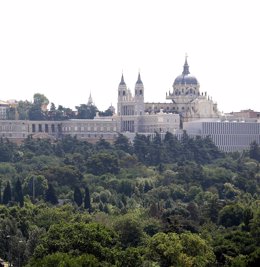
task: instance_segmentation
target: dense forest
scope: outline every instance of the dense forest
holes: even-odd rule
[[[259,167],[260,149],[256,142],[252,143],[249,150],[242,153],[225,154],[219,151],[210,138],[191,138],[184,134],[180,141],[174,135],[167,133],[163,141],[158,133],[153,139],[137,134],[132,144],[125,136],[119,134],[113,145],[102,139],[95,144],[80,141],[75,138],[68,136],[54,143],[49,140],[28,138],[19,146],[4,139],[0,139],[0,257],[16,266],[39,267],[124,266],[165,267],[260,266],[260,205],[259,191],[260,171]]]

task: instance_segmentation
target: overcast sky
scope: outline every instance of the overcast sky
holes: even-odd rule
[[[163,0],[159,1],[147,0],[95,0],[73,1],[59,0],[8,1],[0,0],[0,99],[32,100],[34,93],[42,93],[57,106],[61,105],[73,108],[77,105],[87,103],[90,92],[97,107],[104,111],[111,103],[116,107],[118,85],[123,71],[127,86],[133,91],[139,69],[145,86],[145,102],[166,102],[165,95],[172,87],[173,81],[182,71],[186,52],[191,74],[198,78],[201,92],[207,92],[218,104],[219,110],[227,112],[250,108],[259,111],[260,87],[259,65],[260,57],[260,29],[259,1],[221,0],[216,1],[204,0]]]

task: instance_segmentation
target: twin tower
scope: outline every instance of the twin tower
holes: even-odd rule
[[[140,122],[140,117],[144,115],[145,108],[144,101],[144,88],[143,83],[141,79],[140,72],[138,78],[135,85],[135,93],[133,97],[131,91],[127,87],[122,73],[121,81],[118,87],[118,99],[117,114],[120,118],[120,127],[123,132],[127,131],[132,132],[136,132],[139,127],[138,126]]]

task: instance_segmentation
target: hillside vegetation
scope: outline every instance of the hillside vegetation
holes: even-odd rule
[[[137,135],[132,145],[125,136],[120,134],[113,145],[102,139],[94,145],[69,136],[55,143],[45,140],[26,139],[22,145],[18,146],[4,139],[0,139],[0,257],[11,262],[14,266],[41,267],[120,266],[125,267],[148,266],[176,267],[231,266],[260,266],[260,189],[259,185],[260,177],[259,163],[260,159],[260,148],[255,142],[251,145],[250,150],[241,154],[237,153],[227,154],[221,153],[209,138],[190,139],[185,133],[180,141],[168,132],[164,140],[157,134],[153,140],[142,135]]]

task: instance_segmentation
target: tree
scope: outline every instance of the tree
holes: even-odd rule
[[[90,193],[88,188],[86,185],[85,190],[84,203],[84,207],[87,211],[88,209],[88,211],[90,214],[92,210],[91,207],[91,202]]]
[[[254,159],[258,161],[260,161],[260,148],[257,142],[255,141],[253,141],[250,145],[249,154],[250,158]]]
[[[113,110],[110,108],[108,108],[108,109],[103,112],[104,111],[99,111],[99,116],[104,116],[102,117],[109,116],[113,116]]]
[[[13,161],[16,147],[16,145],[11,142],[7,139],[0,138],[0,162],[8,162]]]
[[[213,266],[215,261],[215,257],[212,249],[199,235],[190,233],[184,233],[180,235],[173,233],[157,233],[149,240],[148,245],[149,250],[146,256],[148,258],[155,261],[157,263],[162,267],[175,266],[187,267],[194,266],[206,267],[207,266]]]
[[[140,223],[140,221],[135,218],[130,214],[128,214],[117,220],[114,227],[116,231],[119,235],[119,238],[123,247],[125,248],[130,247],[136,247],[140,244],[144,237],[144,233]]]
[[[6,112],[7,112],[7,119],[10,120],[15,120],[16,118],[16,108],[14,107],[9,107]]]
[[[74,191],[74,200],[79,207],[81,206],[83,201],[82,196],[82,194],[78,186],[75,186]]]
[[[42,105],[48,105],[49,103],[49,102],[48,98],[44,95],[39,93],[35,93],[33,97],[33,104],[38,106],[42,107]]]
[[[51,225],[47,233],[42,239],[46,241],[40,244],[36,249],[34,255],[35,258],[42,258],[45,256],[58,252],[63,252],[69,255],[75,255],[90,254],[95,256],[100,261],[108,261],[111,263],[110,266],[114,266],[115,251],[114,247],[115,247],[117,240],[117,234],[113,231],[100,224],[94,223],[67,223],[61,222],[63,223]],[[76,265],[79,266],[97,266],[95,265],[82,264],[84,265]],[[76,266],[74,265],[59,265],[62,266]],[[56,265],[50,265],[53,266],[58,266]]]
[[[131,153],[132,151],[132,147],[130,143],[128,138],[122,134],[120,133],[119,133],[114,143],[114,144],[116,148],[116,149],[125,151],[127,153]]]
[[[73,109],[63,107],[62,105],[59,105],[57,109],[56,108],[54,104],[55,103],[51,103],[50,110],[48,112],[48,118],[51,120],[56,120],[60,121],[62,120],[71,119],[75,117],[75,112],[71,110]]]
[[[98,142],[97,141],[96,146],[97,150],[102,150],[111,149],[111,144],[104,139],[102,138],[100,138]]]
[[[244,208],[239,204],[232,204],[228,205],[223,208],[222,209],[219,214],[219,223],[226,227],[237,226],[243,221],[244,213]]]
[[[48,101],[47,97],[42,94],[38,93],[35,93],[33,97],[33,103],[29,109],[28,111],[28,115],[30,120],[46,120],[47,116],[46,115],[47,106],[49,103],[49,99]]]
[[[49,202],[54,205],[58,203],[58,199],[57,198],[56,193],[53,186],[52,187],[52,183],[51,185],[49,182],[48,187],[45,193],[45,201]]]
[[[150,139],[151,138],[144,135],[136,134],[135,138],[134,139],[133,144],[134,152],[138,158],[142,163],[148,164],[149,162],[149,154],[150,150],[149,148],[151,144]]]
[[[31,106],[28,112],[29,120],[44,120],[46,119],[46,115],[42,110],[41,106],[37,105],[33,105],[32,108]]]
[[[10,183],[8,180],[6,187],[4,188],[3,197],[3,202],[2,200],[3,204],[7,205],[5,204],[8,204],[11,200],[12,196]]]
[[[18,179],[15,184],[14,191],[14,199],[18,204],[19,202],[20,207],[23,207],[24,205],[24,199],[22,187],[20,180],[21,179]]]
[[[26,100],[27,101],[19,101],[17,106],[18,118],[20,120],[28,120],[29,118],[29,112],[30,108],[34,105],[32,103]]]
[[[104,152],[98,152],[90,157],[87,161],[87,170],[91,173],[95,175],[101,175],[106,173],[110,173],[117,174],[119,171],[119,164],[116,155],[110,153]]]
[[[76,106],[77,112],[77,118],[80,119],[94,119],[95,116],[98,111],[97,107],[94,105],[92,105],[80,104],[80,106]]]
[[[2,204],[2,183],[0,179],[0,204]]]
[[[44,194],[46,190],[48,187],[48,182],[46,178],[42,175],[39,175],[31,174],[27,176],[24,181],[24,193],[29,194],[32,198],[34,201],[36,197],[37,198],[44,196]]]

